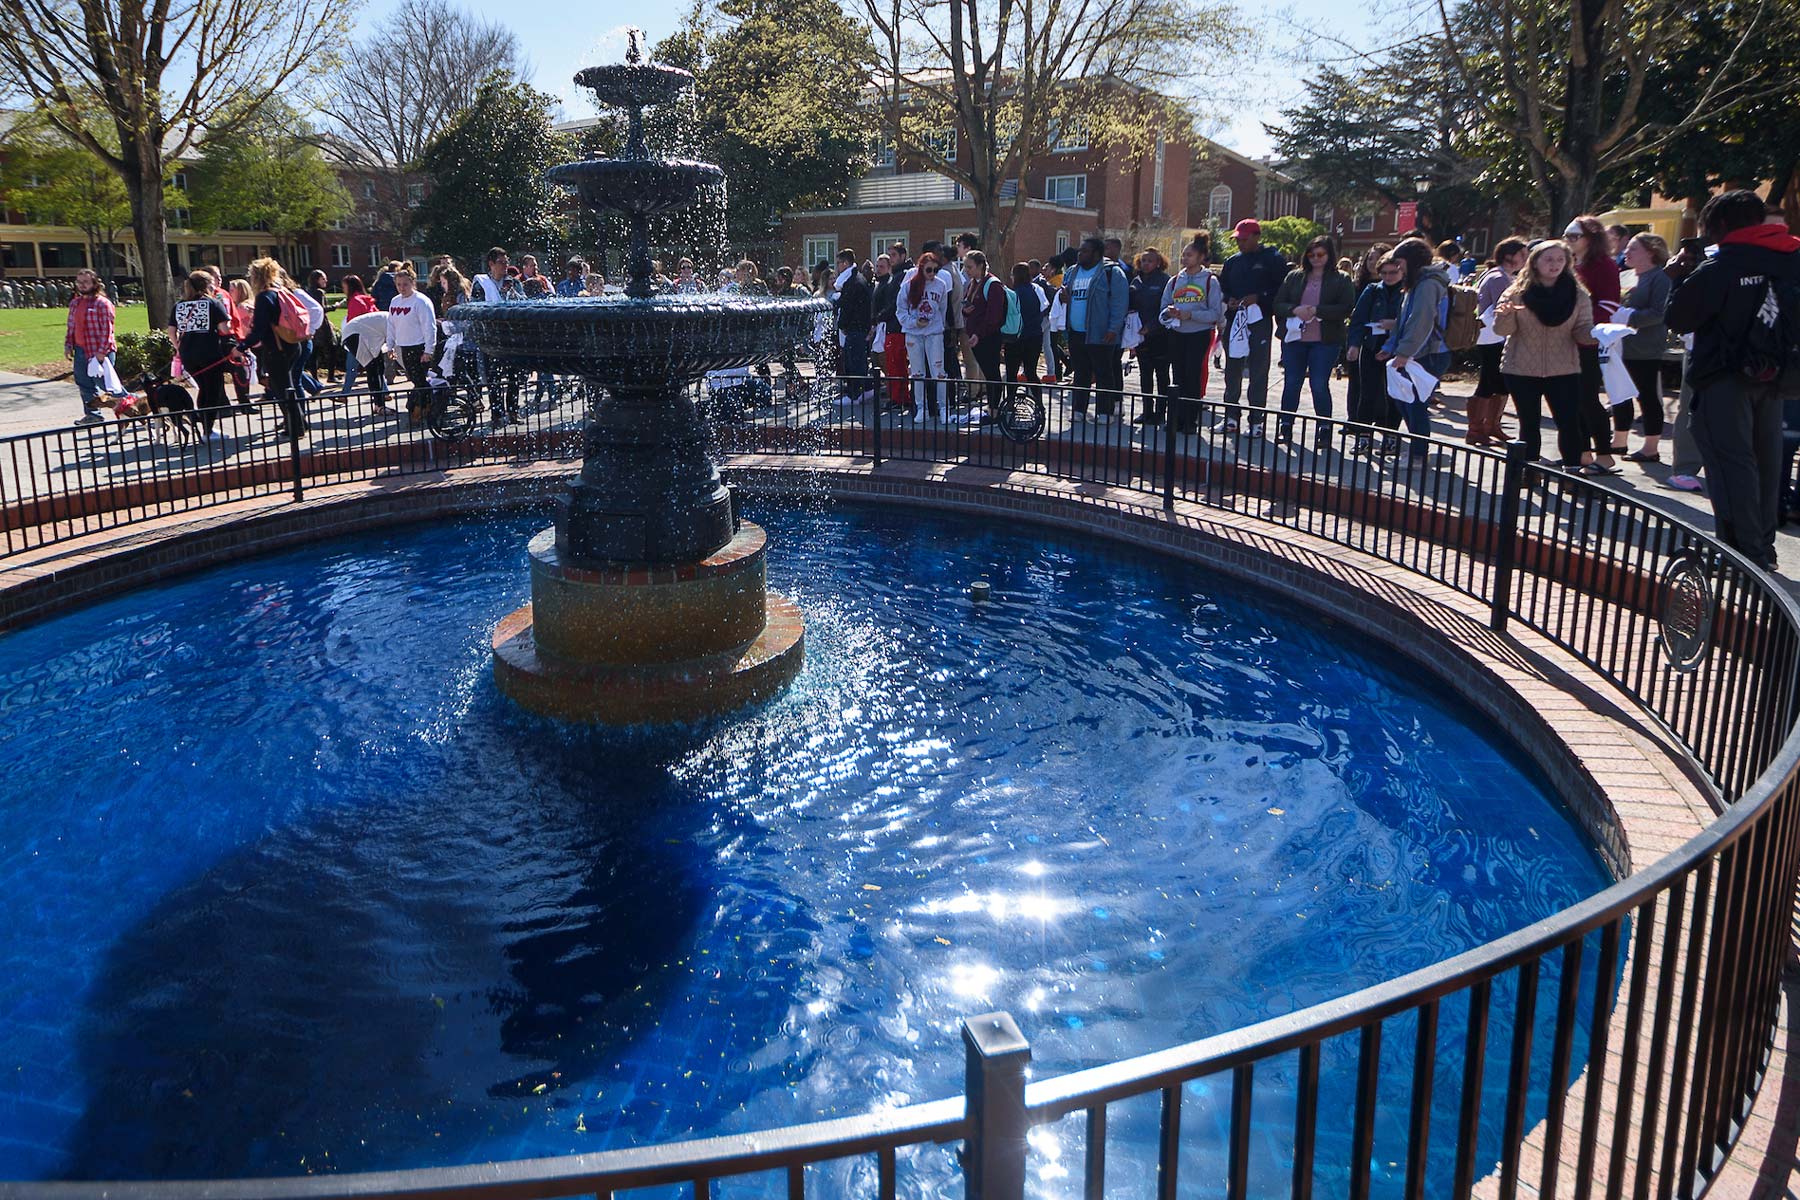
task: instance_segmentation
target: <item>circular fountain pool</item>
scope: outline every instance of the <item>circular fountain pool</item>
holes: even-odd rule
[[[771,580],[806,611],[809,658],[789,695],[709,730],[626,734],[557,728],[498,698],[489,676],[489,629],[526,597],[520,550],[543,514],[504,514],[341,541],[191,576],[0,638],[0,1057],[0,1178],[216,1176],[405,1167],[575,1152],[836,1115],[957,1093],[961,1085],[960,1016],[1002,1007],[1018,1016],[1041,1076],[1147,1051],[1297,1008],[1444,958],[1544,916],[1609,882],[1603,866],[1538,777],[1454,701],[1317,618],[1226,585],[1200,569],[1038,529],[1011,532],[909,511],[762,505],[752,514],[780,540]],[[1321,1112],[1341,1124],[1350,1081],[1332,1076]],[[973,603],[967,585],[985,574],[994,599]]]

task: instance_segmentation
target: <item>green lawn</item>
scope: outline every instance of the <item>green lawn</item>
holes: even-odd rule
[[[69,368],[62,352],[68,310],[61,308],[41,309],[0,309],[0,370],[53,376]],[[121,331],[141,332],[145,329],[143,305],[135,304],[119,308],[116,327]]]
[[[42,374],[55,372],[46,369],[64,362],[62,352],[67,319],[66,309],[0,309],[0,370]]]

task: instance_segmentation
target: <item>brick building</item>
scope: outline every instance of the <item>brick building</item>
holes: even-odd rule
[[[1129,156],[1110,154],[1078,131],[1060,140],[1049,152],[1030,158],[1020,178],[1003,186],[1002,199],[1009,202],[1023,190],[1027,198],[1009,243],[998,248],[1001,263],[1056,253],[1092,234],[1130,236],[1135,231],[1182,229],[1188,225],[1188,177],[1194,150],[1182,141],[1158,137],[1152,150]],[[915,251],[926,240],[947,241],[962,232],[975,232],[975,208],[965,191],[951,179],[895,154],[889,145],[874,168],[852,185],[846,203],[838,207],[790,212],[782,219],[782,250],[785,263],[812,267],[846,247],[869,259],[896,240]],[[948,155],[967,155],[955,130],[947,130]]]

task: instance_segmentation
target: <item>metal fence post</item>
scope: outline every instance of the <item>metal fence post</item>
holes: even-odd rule
[[[1492,577],[1490,628],[1496,632],[1505,632],[1510,615],[1511,583],[1517,555],[1518,527],[1522,498],[1524,470],[1530,456],[1526,443],[1515,440],[1508,443],[1501,489],[1495,565]]]
[[[961,1029],[966,1052],[965,1090],[969,1131],[962,1157],[967,1200],[1023,1200],[1026,1156],[1025,1072],[1030,1059],[1030,1046],[1011,1016],[1003,1011],[967,1018]]]
[[[304,494],[301,469],[300,444],[300,432],[290,427],[288,434],[293,497],[295,501],[303,501]]]
[[[883,402],[882,393],[887,383],[884,377],[882,386],[878,387],[871,404],[872,465],[877,468],[882,464],[881,441],[881,429],[883,413]]]
[[[1164,466],[1162,483],[1163,497],[1162,511],[1172,512],[1174,508],[1176,461],[1178,438],[1176,413],[1180,402],[1175,396],[1166,396],[1164,403],[1163,421],[1164,433]]]

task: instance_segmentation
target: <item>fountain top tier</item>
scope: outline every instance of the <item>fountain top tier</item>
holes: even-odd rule
[[[586,68],[574,77],[604,104],[625,109],[629,119],[627,142],[619,157],[566,163],[549,169],[545,178],[572,188],[589,211],[623,211],[630,226],[625,295],[457,306],[474,344],[489,357],[519,366],[582,374],[619,391],[662,388],[706,372],[762,361],[807,338],[825,305],[817,300],[781,300],[763,297],[658,293],[645,223],[649,216],[693,205],[704,187],[723,184],[723,171],[710,163],[652,157],[644,138],[643,108],[678,101],[694,81],[690,72],[645,61],[641,31],[632,30],[625,63]]]

